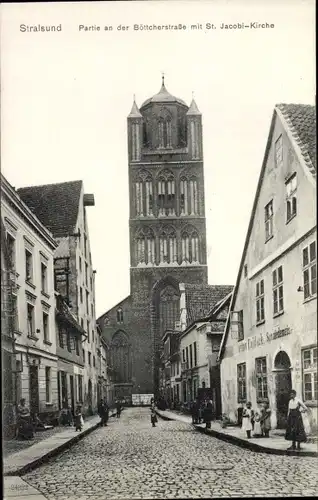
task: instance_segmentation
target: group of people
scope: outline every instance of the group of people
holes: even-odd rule
[[[296,395],[296,390],[291,390],[288,408],[287,421],[287,426],[285,436],[285,440],[292,441],[292,445],[287,450],[300,450],[300,443],[305,442],[307,440],[302,417],[302,413],[307,411],[307,407]],[[265,400],[261,407],[260,411],[254,411],[250,402],[247,402],[242,415],[242,428],[246,433],[248,439],[252,438],[251,434],[253,431],[253,437],[269,437],[269,433],[271,429],[271,412],[268,400]]]
[[[198,399],[190,404],[190,408],[192,419],[192,424],[199,424],[203,421],[206,425],[207,429],[211,428],[211,421],[215,419],[215,410],[213,401],[210,399],[204,399],[202,400]]]

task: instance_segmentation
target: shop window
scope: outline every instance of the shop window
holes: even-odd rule
[[[256,379],[257,385],[256,390],[257,388],[257,402],[262,401],[268,397],[267,376],[267,370],[266,357],[256,358],[255,363]]]
[[[303,381],[303,397],[305,401],[312,401],[317,402],[318,398],[317,383],[317,347],[311,347],[313,348],[304,349],[302,352],[302,359]]]

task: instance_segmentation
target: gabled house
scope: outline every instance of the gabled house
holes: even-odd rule
[[[54,254],[54,273],[55,289],[69,306],[79,325],[85,332],[85,339],[80,346],[83,366],[75,364],[67,369],[64,361],[60,356],[58,371],[58,384],[60,388],[64,386],[63,394],[68,398],[72,393],[76,402],[82,400],[84,413],[90,414],[96,411],[101,390],[99,382],[97,355],[98,334],[96,326],[95,305],[95,272],[93,268],[89,239],[89,233],[86,213],[87,207],[95,205],[94,195],[84,193],[83,181],[73,181],[46,185],[26,187],[17,190],[18,194],[29,208],[38,218],[53,234],[58,246]],[[63,405],[61,390],[59,396],[59,407]]]
[[[296,104],[275,105],[265,152],[232,301],[219,355],[221,367],[222,401],[223,411],[232,419],[237,419],[240,406],[250,400],[255,411],[264,400],[268,398],[272,414],[272,428],[285,428],[289,397],[292,387],[309,408],[308,416],[311,429],[317,428],[317,326],[316,237],[316,113],[315,106]]]

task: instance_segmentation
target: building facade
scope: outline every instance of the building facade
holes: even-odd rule
[[[182,100],[168,93],[163,80],[160,92],[144,102],[139,110],[135,101],[128,117],[128,166],[130,209],[129,220],[130,242],[130,296],[98,319],[103,335],[110,347],[114,361],[114,369],[121,373],[115,384],[115,391],[130,398],[133,393],[158,393],[161,340],[164,333],[168,328],[174,328],[175,322],[179,320],[180,282],[207,283],[206,236],[201,115],[194,100],[189,107]]]
[[[16,414],[16,395],[15,372],[14,318],[16,313],[14,306],[14,301],[16,290],[15,273],[12,269],[11,261],[8,250],[6,232],[5,226],[1,217],[1,356],[2,378],[2,420],[3,438],[11,438],[15,436]]]
[[[82,355],[76,359],[83,359],[84,370],[78,364],[78,373],[74,373],[72,383],[69,387],[69,393],[76,393],[75,378],[83,376],[83,410],[86,415],[96,412],[100,388],[99,381],[99,364],[97,360],[98,348],[98,335],[96,326],[95,307],[95,272],[93,268],[86,212],[87,207],[94,206],[94,195],[84,193],[83,181],[73,181],[48,185],[22,188],[18,190],[19,194],[25,202],[37,216],[52,232],[58,244],[54,257],[54,266],[55,288],[66,302],[81,328],[85,331],[85,339],[79,347],[82,351]],[[60,363],[60,369],[58,375],[59,388],[65,385],[66,367]]]
[[[53,257],[57,244],[52,235],[49,231],[22,200],[14,188],[1,175],[1,208],[7,236],[7,246],[11,270],[14,277],[14,291],[12,295],[12,301],[15,359],[16,385],[15,389],[17,402],[20,398],[25,398],[27,404],[30,408],[32,414],[37,414],[45,420],[58,412],[57,365],[55,326],[55,307],[53,261]]]
[[[307,431],[317,429],[317,325],[316,244],[316,122],[314,105],[277,105],[274,111],[263,163],[232,303],[220,353],[223,410],[233,419],[237,418],[238,407],[250,400],[254,409],[268,398],[272,414],[272,428],[285,428],[288,408],[289,395],[292,387],[309,408],[305,425]]]

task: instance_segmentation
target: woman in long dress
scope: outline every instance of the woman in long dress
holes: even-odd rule
[[[252,406],[250,402],[247,402],[245,407],[243,411],[242,420],[242,430],[246,432],[248,440],[249,439],[251,438],[251,432],[253,428],[253,424],[252,422],[254,418],[254,411],[252,410]]]
[[[287,449],[292,450],[296,450],[296,442],[297,444],[297,450],[300,450],[300,442],[306,442],[307,438],[305,432],[302,418],[301,411],[306,412],[307,408],[303,402],[296,396],[296,391],[292,390],[290,395],[290,399],[288,407],[287,427],[286,432],[285,439],[291,441],[292,441],[292,445]]]

